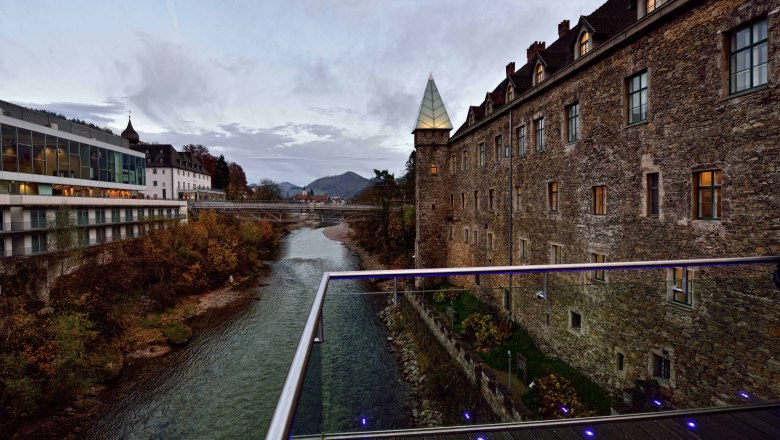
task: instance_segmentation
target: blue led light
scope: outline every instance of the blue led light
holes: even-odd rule
[[[591,430],[585,430],[584,433],[587,437],[593,437],[595,436],[595,432]]]
[[[479,436],[477,436],[475,440],[486,440],[485,437]]]
[[[559,407],[564,414],[569,414],[569,409],[564,406]]]
[[[361,424],[364,426],[366,426],[367,422],[366,418],[364,417],[362,418],[361,419]]]
[[[750,397],[751,396],[747,393],[743,391],[741,391],[737,394],[744,399],[749,399]]]
[[[464,412],[464,417],[467,421],[471,419],[470,413],[468,412]]]
[[[685,424],[691,429],[695,429],[697,427],[696,423],[692,421],[689,421]]]
[[[651,402],[657,406],[662,406],[662,402],[659,400],[655,399]]]

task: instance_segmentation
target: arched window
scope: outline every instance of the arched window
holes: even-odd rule
[[[438,167],[436,163],[431,163],[430,171],[431,175],[435,175],[434,176],[438,174]]]
[[[579,56],[583,56],[589,51],[591,46],[590,41],[589,32],[585,31],[581,33],[578,42],[579,51],[578,49]]]
[[[543,65],[540,63],[538,63],[535,72],[535,78],[534,84],[539,84],[544,78],[544,69]]]
[[[513,88],[510,84],[507,89],[506,96],[506,100],[507,102],[511,101],[514,97],[514,93]]]

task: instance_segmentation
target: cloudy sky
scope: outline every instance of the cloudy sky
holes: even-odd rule
[[[388,169],[400,176],[412,147],[412,130],[429,72],[433,74],[454,126],[463,123],[468,106],[482,102],[484,94],[504,78],[504,66],[511,61],[524,64],[528,45],[534,40],[555,41],[559,21],[590,14],[604,0],[364,0],[186,1],[179,0],[87,1],[0,0],[0,99],[37,108],[44,108],[122,131],[132,110],[133,124],[144,142],[170,143],[178,148],[187,143],[200,143],[242,165],[251,183],[266,178],[303,185],[319,177],[353,171],[370,178],[373,168]]]

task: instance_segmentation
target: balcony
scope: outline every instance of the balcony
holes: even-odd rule
[[[310,438],[451,438],[468,440],[500,438],[714,438],[724,429],[743,432],[751,438],[771,438],[780,424],[780,393],[771,373],[759,373],[767,364],[754,353],[778,354],[770,335],[780,331],[780,306],[775,300],[780,281],[773,281],[774,265],[780,265],[780,256],[736,258],[408,270],[324,272],[265,439]],[[373,293],[356,291],[356,284],[347,280],[392,280],[393,291],[385,294],[394,304],[415,310],[416,325],[425,326],[456,362],[464,366],[464,375],[471,375],[487,404],[499,409],[490,416],[464,401],[450,402],[460,419],[436,428],[408,429],[394,417],[385,397],[360,388],[376,359],[353,359],[333,345],[346,337],[350,344],[366,344],[360,323],[326,322],[325,307],[339,307]],[[518,368],[520,358],[508,353],[505,375],[487,365],[487,359],[454,330],[449,312],[443,315],[430,301],[434,292],[421,288],[427,281],[445,279],[484,298],[493,299],[500,318],[510,315],[537,340],[559,344],[559,357],[585,372],[599,365],[612,365],[612,378],[600,377],[599,383],[638,384],[652,383],[663,392],[638,396],[638,406],[629,412],[615,400],[619,415],[530,421],[517,394],[513,394],[512,380],[529,386]],[[333,402],[328,370],[334,368],[349,368],[350,378],[351,402]],[[666,397],[678,392],[695,402],[699,395],[718,395],[722,406],[686,405]],[[636,341],[642,348],[615,347],[616,341]],[[569,408],[561,407],[554,410],[570,416]],[[633,307],[635,303],[644,304],[646,311]],[[712,386],[712,393],[695,389]],[[632,363],[628,372],[622,371],[625,363]],[[523,362],[523,371],[534,368]],[[774,276],[780,280],[780,266]],[[551,321],[548,313],[558,313]]]

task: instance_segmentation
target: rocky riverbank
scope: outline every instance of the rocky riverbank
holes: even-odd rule
[[[396,355],[396,359],[403,375],[404,379],[410,386],[410,399],[408,403],[413,427],[433,427],[442,426],[442,408],[444,404],[431,396],[428,390],[428,377],[426,373],[431,366],[430,362],[421,345],[407,325],[399,307],[391,304],[383,310],[378,313],[378,318],[384,322],[390,331],[392,340],[392,349]],[[328,238],[341,242],[346,247],[357,254],[361,261],[361,268],[369,270],[381,270],[386,268],[379,260],[356,244],[350,237],[350,228],[346,223],[325,228],[323,232]],[[378,284],[379,288],[386,291],[392,291],[392,281],[386,281]]]

